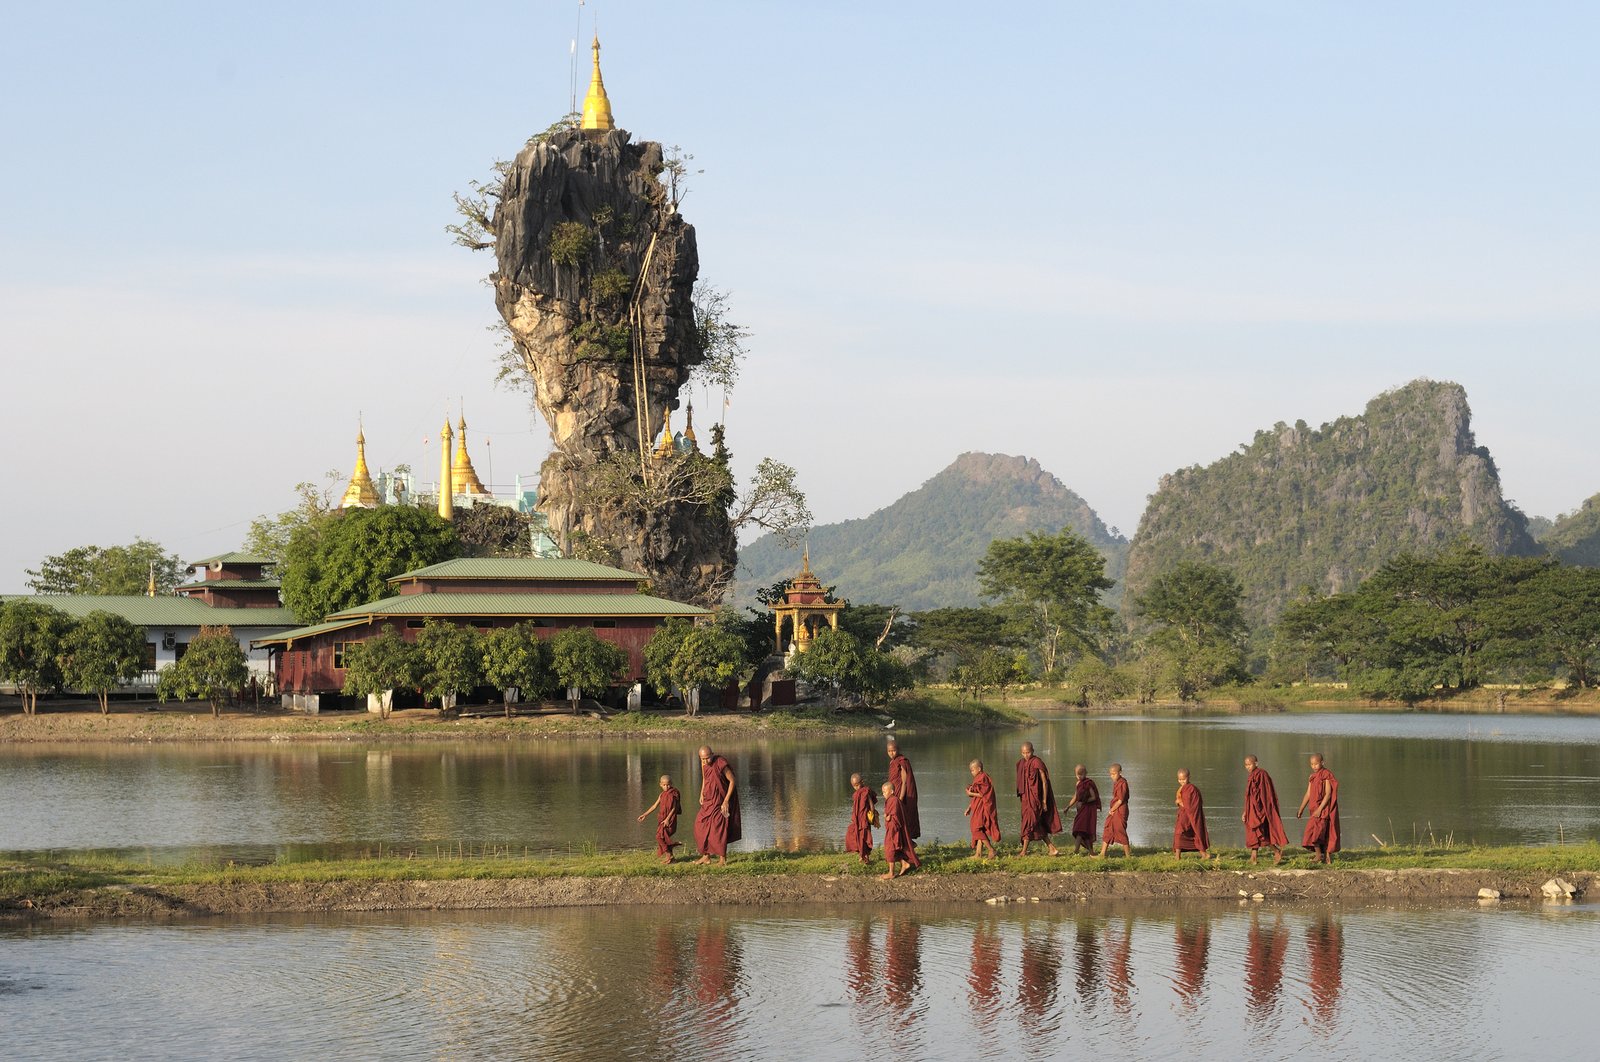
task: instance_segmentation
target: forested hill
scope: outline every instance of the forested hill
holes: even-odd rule
[[[1085,537],[1108,557],[1108,574],[1120,584],[1127,548],[1126,538],[1112,533],[1084,500],[1030,458],[968,452],[914,491],[865,518],[814,527],[809,537],[813,570],[826,584],[837,585],[839,596],[860,603],[897,604],[908,610],[976,604],[980,598],[975,569],[992,539],[1019,536],[1031,530],[1053,533],[1067,526]],[[737,585],[730,599],[741,606],[754,603],[753,590],[791,576],[800,569],[801,555],[767,535],[740,550]]]
[[[1600,568],[1600,494],[1586,500],[1578,511],[1559,517],[1539,538],[1540,544],[1552,555],[1566,563]]]
[[[1136,596],[1164,571],[1183,561],[1215,562],[1235,571],[1245,590],[1248,619],[1256,626],[1271,619],[1306,586],[1329,593],[1350,590],[1398,552],[1435,548],[1464,534],[1498,554],[1532,555],[1541,552],[1528,533],[1526,517],[1504,500],[1495,463],[1487,450],[1475,444],[1465,389],[1454,383],[1419,380],[1374,398],[1360,416],[1344,417],[1313,431],[1305,423],[1279,424],[1213,465],[1184,469],[1163,478],[1142,519],[1128,554],[1127,593]]]

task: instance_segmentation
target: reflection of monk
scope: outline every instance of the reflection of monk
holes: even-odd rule
[[[1078,919],[1075,953],[1077,993],[1081,1003],[1091,1008],[1100,989],[1100,943],[1096,926],[1086,919]]]
[[[1307,929],[1310,973],[1311,1009],[1316,1023],[1325,1034],[1335,1018],[1342,988],[1342,925],[1331,916],[1325,915]]]
[[[700,928],[696,943],[694,987],[696,1000],[701,1006],[711,1008],[711,1013],[725,1020],[725,1016],[731,1014],[739,975],[739,958],[737,946],[730,948],[727,923],[720,921],[706,921]]]
[[[1042,931],[1035,926],[1025,928],[1021,950],[1018,998],[1024,1016],[1037,1019],[1047,1016],[1054,1007],[1057,993],[1062,957],[1054,939],[1052,928],[1047,924]]]
[[[847,957],[846,980],[853,1001],[859,1004],[866,1002],[870,996],[874,978],[874,957],[872,949],[872,926],[870,921],[864,920],[858,922],[851,927],[846,944]]]
[[[1253,915],[1248,934],[1245,961],[1245,977],[1247,1013],[1254,1020],[1264,1020],[1273,1012],[1281,989],[1284,963],[1289,941],[1289,934],[1282,924],[1281,917],[1276,917],[1270,929],[1262,929],[1258,913]]]
[[[920,927],[917,922],[902,918],[891,918],[887,924],[884,943],[885,1000],[894,1016],[905,1016],[916,1001],[920,988],[921,977],[920,956]]]
[[[1209,919],[1185,919],[1179,918],[1175,924],[1176,944],[1176,961],[1175,982],[1176,990],[1185,1003],[1192,1008],[1198,1005],[1203,992],[1209,949]]]
[[[1131,995],[1133,988],[1131,968],[1131,938],[1133,921],[1128,917],[1119,933],[1108,932],[1108,966],[1107,979],[1113,1004],[1120,1013],[1127,1013],[1131,1008]]]
[[[1000,987],[1001,947],[998,931],[992,923],[982,922],[974,928],[970,969],[968,981],[970,1003],[979,1028],[986,1031],[992,1028],[1000,1007]]]
[[[664,1010],[668,1008],[676,989],[682,981],[679,968],[676,927],[668,924],[661,924],[657,927],[654,959],[649,983],[653,1002],[657,1008]]]

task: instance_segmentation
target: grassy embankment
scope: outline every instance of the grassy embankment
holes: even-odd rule
[[[1076,704],[1071,691],[1058,687],[1036,685],[1010,690],[1000,704],[1025,711],[1078,710],[1100,712],[1188,711],[1193,712],[1386,712],[1407,711],[1457,713],[1600,714],[1600,690],[1582,690],[1545,687],[1511,688],[1488,687],[1411,703],[1371,698],[1349,689],[1335,686],[1301,686],[1233,685],[1207,690],[1196,701],[1182,702],[1168,697],[1143,705],[1130,701],[1095,704],[1086,709]],[[954,693],[944,690],[929,690],[928,695],[954,701]]]
[[[645,852],[532,856],[499,846],[453,852],[431,847],[422,850],[376,851],[363,858],[320,861],[282,861],[260,865],[197,862],[167,865],[96,856],[31,855],[0,865],[0,910],[27,901],[45,907],[97,888],[154,889],[196,885],[229,886],[281,884],[580,878],[647,878],[801,876],[865,877],[883,872],[880,852],[869,866],[841,853],[795,853],[770,850],[732,856],[728,865],[700,867],[684,859],[667,867]],[[1319,873],[1421,869],[1474,870],[1559,874],[1600,871],[1600,844],[1589,842],[1558,847],[1398,846],[1356,849],[1340,854],[1333,868]],[[1095,860],[1080,856],[1006,856],[994,861],[972,860],[965,846],[946,845],[921,849],[921,875],[1137,871],[1152,874],[1196,874],[1247,869],[1246,853],[1236,849],[1215,849],[1221,857],[1205,863],[1192,856],[1179,862],[1167,851],[1140,850],[1132,859]],[[1284,869],[1311,869],[1309,856],[1295,855],[1284,862]]]

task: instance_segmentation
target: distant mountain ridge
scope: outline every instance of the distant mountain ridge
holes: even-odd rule
[[[826,584],[837,585],[840,597],[859,603],[897,604],[909,611],[980,603],[976,568],[991,541],[1037,531],[1052,533],[1069,526],[1106,555],[1108,575],[1121,583],[1128,541],[1108,528],[1088,503],[1031,458],[969,451],[915,490],[867,517],[814,527],[809,536],[812,567]],[[739,606],[754,604],[754,591],[797,573],[802,550],[786,548],[770,535],[741,548],[736,587],[730,599]]]
[[[1539,536],[1539,543],[1552,555],[1566,563],[1590,567],[1600,567],[1600,493],[1584,501],[1577,511],[1557,517]]]

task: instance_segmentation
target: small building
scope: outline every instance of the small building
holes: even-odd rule
[[[846,603],[834,600],[810,568],[808,548],[804,553],[802,571],[790,580],[782,601],[772,606],[775,619],[775,631],[777,647],[780,653],[805,651],[814,637],[825,627],[837,630],[839,613],[846,607]],[[786,650],[785,633],[786,625],[791,639]]]
[[[174,592],[179,596],[199,600],[209,606],[227,608],[266,608],[279,609],[281,583],[271,572],[275,562],[267,558],[240,552],[231,552],[193,562],[189,567],[190,581],[176,587]]]
[[[628,682],[643,678],[643,648],[658,627],[669,618],[696,619],[710,615],[705,609],[645,594],[638,574],[590,562],[559,558],[462,558],[406,572],[389,579],[394,595],[332,614],[324,622],[256,638],[255,646],[272,654],[274,675],[287,707],[318,712],[326,696],[341,693],[345,679],[344,654],[351,644],[367,640],[391,625],[406,641],[413,641],[428,620],[434,619],[472,626],[481,631],[531,622],[545,638],[572,626],[591,628],[597,636],[628,651]]]

